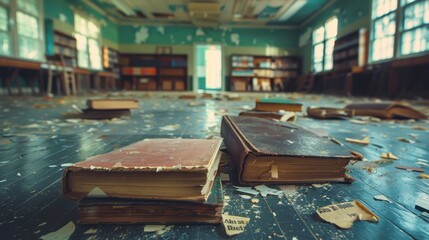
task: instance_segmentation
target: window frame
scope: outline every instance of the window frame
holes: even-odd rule
[[[332,61],[332,66],[330,69],[326,69],[325,67],[327,59],[330,57],[326,55],[327,43],[330,40],[334,39],[334,43],[338,36],[338,16],[335,15],[330,17],[321,24],[316,27],[315,28],[312,32],[312,37],[311,44],[312,48],[311,67],[313,73],[318,74],[316,73],[321,73],[328,72],[333,70],[333,54],[334,50],[332,48],[332,52],[330,58]],[[327,31],[326,27],[328,22],[332,21],[333,19],[337,19],[337,23],[336,27],[337,27],[335,36],[327,37]],[[315,47],[320,44],[322,44],[323,48],[323,56],[321,61],[315,62]],[[322,41],[314,42],[314,34],[318,29],[323,28],[323,37]],[[314,67],[315,63],[321,63],[322,65],[322,70],[320,71],[315,71]]]
[[[77,67],[86,69],[95,70],[103,70],[102,56],[102,52],[101,29],[101,24],[97,21],[84,13],[79,11],[74,11],[74,36],[76,39],[78,45],[78,39],[77,34],[84,38],[86,43],[85,46],[85,51],[81,50],[77,46]],[[98,69],[92,65],[91,56],[90,44],[90,40],[95,41],[98,45],[98,60],[100,64]],[[77,30],[76,21],[77,16],[85,20],[86,28],[86,33],[81,32]],[[97,37],[92,36],[88,34],[89,28],[89,22],[92,22],[98,29]],[[86,53],[87,61],[85,66],[80,65],[79,57],[82,52]]]
[[[36,4],[38,13],[38,16],[32,15],[34,14],[28,12],[23,9],[18,9],[18,4],[16,0],[10,0],[8,4],[4,4],[3,2],[0,2],[0,6],[6,9],[9,22],[7,22],[8,31],[6,31],[9,37],[9,54],[0,54],[0,57],[4,57],[20,59],[30,61],[43,62],[45,59],[45,45],[44,26],[43,22],[44,16],[42,0],[36,0]],[[35,18],[38,26],[38,32],[37,45],[39,50],[40,50],[37,58],[31,58],[20,56],[20,48],[19,43],[20,35],[18,32],[17,13],[20,12]]]

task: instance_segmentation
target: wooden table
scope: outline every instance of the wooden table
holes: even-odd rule
[[[40,84],[43,85],[42,81],[41,72],[41,62],[38,62],[20,59],[6,58],[1,57],[0,60],[0,67],[2,74],[8,90],[8,95],[13,95],[11,88],[11,82],[14,81],[19,74],[20,71],[25,70],[36,71],[39,73],[29,76],[28,80],[30,81],[32,91],[33,95],[35,92],[34,85],[35,79],[39,78],[41,82]],[[22,90],[19,81],[17,81],[18,90],[20,95],[22,95]]]
[[[102,85],[104,86],[104,90],[115,90],[116,88],[116,78],[115,73],[111,72],[102,71],[100,72],[95,72],[94,75],[94,88],[100,90]],[[100,84],[103,82],[105,84]]]

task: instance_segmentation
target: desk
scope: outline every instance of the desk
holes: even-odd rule
[[[90,82],[91,73],[89,70],[80,68],[75,68],[74,73],[75,71],[77,82],[77,91],[80,92],[84,89],[88,91],[91,87]]]
[[[5,68],[5,75],[2,74],[6,84],[8,91],[9,95],[13,95],[11,88],[11,81],[15,80],[16,76],[19,74],[20,70],[24,70],[37,71],[39,74],[39,78],[42,82],[42,78],[40,77],[41,71],[41,63],[32,61],[18,59],[6,58],[0,58],[0,68]],[[28,79],[31,83],[31,87],[33,95],[35,93],[34,86],[34,81],[37,77],[37,73],[36,75],[32,75]],[[18,90],[20,95],[22,95],[22,90],[19,81],[17,81]]]
[[[426,56],[414,57],[415,58],[400,59],[394,60],[391,64],[390,72],[389,89],[390,96],[396,96],[398,93],[398,81],[401,69],[402,70],[418,66],[424,67],[425,65],[429,68],[429,55],[424,55]]]

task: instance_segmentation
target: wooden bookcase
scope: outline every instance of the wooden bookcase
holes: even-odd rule
[[[69,35],[62,33],[58,31],[54,31],[53,40],[54,48],[53,55],[62,55],[64,58],[65,64],[75,67],[77,66],[77,54],[76,39],[73,37]]]
[[[231,91],[263,91],[267,92],[276,91],[293,91],[296,87],[296,81],[300,71],[300,60],[298,57],[290,56],[279,57],[247,55],[231,55],[231,72],[230,76],[231,84]]]
[[[112,72],[115,74],[115,78],[118,79],[120,78],[119,58],[119,52],[108,47],[103,47],[102,49],[102,53],[103,67],[105,71]]]
[[[187,55],[172,55],[150,54],[121,54],[120,61],[119,61],[121,68],[121,73],[124,79],[132,83],[130,86],[124,85],[125,89],[146,90],[179,91],[183,91],[187,90],[187,80],[188,76],[187,71]]]
[[[322,74],[323,84],[323,92],[337,94],[349,94],[353,92],[353,81],[354,75],[364,72],[366,68],[368,56],[368,29],[362,28],[338,38],[335,42],[333,56],[333,71]]]

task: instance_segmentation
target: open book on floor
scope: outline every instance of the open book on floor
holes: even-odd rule
[[[398,102],[368,102],[364,103],[356,103],[347,105],[345,109],[352,110],[356,116],[371,116],[386,119],[396,118],[409,119],[427,119],[427,116],[423,113],[419,111],[408,105]]]
[[[220,156],[219,149],[222,139],[146,139],[141,141],[105,154],[95,156],[66,168],[63,175],[63,191],[66,197],[73,199],[80,199],[88,197],[101,197],[147,199],[174,200],[205,201],[209,194],[218,168]]]
[[[203,202],[170,201],[152,200],[125,199],[103,198],[88,198],[78,201],[79,223],[84,224],[115,223],[113,224],[146,223],[158,224],[197,223],[220,223],[222,220],[223,198],[223,192],[220,178],[216,178],[207,201]]]
[[[224,139],[228,153],[237,169],[239,182],[244,184],[277,183],[301,183],[324,182],[347,182],[351,180],[346,174],[346,167],[351,160],[360,158],[353,155],[346,149],[299,126],[288,122],[277,122],[272,120],[249,117],[231,116],[225,115],[222,120],[221,135]]]

